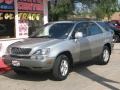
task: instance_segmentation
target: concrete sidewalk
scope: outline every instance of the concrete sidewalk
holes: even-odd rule
[[[113,53],[120,54],[120,43],[116,43],[114,44]]]

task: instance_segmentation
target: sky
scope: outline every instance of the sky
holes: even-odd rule
[[[75,2],[75,11],[79,11],[78,12],[82,10],[82,4],[79,2]],[[118,0],[118,1],[120,5],[120,0]]]
[[[120,5],[120,0],[118,0],[118,1]]]

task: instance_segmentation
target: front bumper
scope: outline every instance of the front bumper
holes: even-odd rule
[[[20,58],[16,58],[12,57],[9,55],[5,55],[3,56],[4,62],[4,63],[10,66],[14,69],[16,68],[21,69],[30,70],[34,71],[38,71],[51,70],[53,67],[54,62],[54,58],[51,58],[45,57],[41,60],[34,59],[28,58],[30,59]],[[21,65],[17,66],[12,63],[14,61],[20,62],[18,63]]]

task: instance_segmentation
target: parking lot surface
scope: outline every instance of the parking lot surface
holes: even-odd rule
[[[12,71],[8,72],[4,74],[0,75],[0,90],[120,90],[120,51],[119,47],[120,48],[119,44],[116,44],[112,54],[111,57],[110,61],[108,65],[96,65],[96,64],[92,62],[88,62],[84,64],[80,64],[76,65],[73,70],[70,74],[66,80],[62,81],[55,81],[50,73],[28,73],[24,75],[18,76],[20,75],[18,75]]]

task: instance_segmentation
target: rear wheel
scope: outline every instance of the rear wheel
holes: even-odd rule
[[[55,79],[61,81],[61,80],[65,80],[67,77],[69,73],[70,69],[69,58],[65,55],[61,54],[63,55],[59,55],[56,59],[55,63],[54,64],[53,71],[53,75]]]
[[[120,42],[120,38],[119,35],[115,35],[114,37],[114,41],[115,43]]]
[[[104,46],[102,53],[99,57],[98,59],[99,59],[98,63],[99,61],[99,64],[104,65],[108,63],[110,58],[110,49],[106,46]]]

